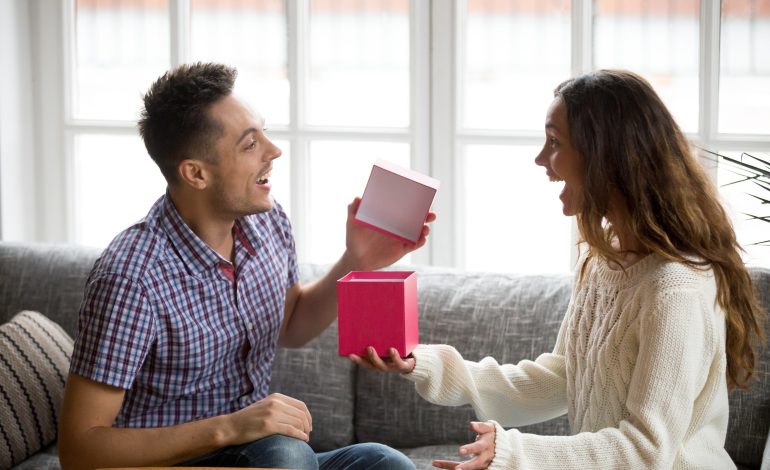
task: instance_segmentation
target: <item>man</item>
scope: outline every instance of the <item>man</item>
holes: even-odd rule
[[[406,245],[351,222],[360,200],[356,199],[348,208],[345,252],[328,273],[314,284],[299,286],[293,236],[287,217],[270,195],[270,172],[281,151],[264,135],[264,121],[231,94],[237,71],[221,64],[182,65],[159,78],[146,94],[139,130],[149,153],[168,182],[167,193],[157,201],[145,218],[117,236],[100,257],[89,276],[80,315],[80,324],[61,413],[60,454],[63,469],[180,464],[304,468],[415,468],[403,454],[380,444],[361,444],[317,455],[307,445],[313,419],[302,401],[268,391],[276,345],[298,347],[320,334],[336,317],[336,280],[352,270],[372,270],[387,266],[426,242],[427,226],[416,246]]]

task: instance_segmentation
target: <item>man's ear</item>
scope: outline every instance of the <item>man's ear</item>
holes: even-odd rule
[[[193,159],[184,159],[179,164],[177,168],[180,182],[189,186],[195,189],[201,190],[207,187],[209,180],[209,175],[208,170],[205,165],[201,160]]]

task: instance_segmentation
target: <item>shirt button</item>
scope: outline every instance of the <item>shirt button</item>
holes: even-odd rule
[[[254,324],[251,322],[249,322],[247,326],[247,327],[249,330],[253,330],[254,328]]]

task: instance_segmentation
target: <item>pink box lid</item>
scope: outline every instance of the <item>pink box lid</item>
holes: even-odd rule
[[[377,160],[374,164],[357,213],[354,220],[399,239],[414,243],[419,239],[424,223],[436,192],[440,185],[439,180],[384,160]]]

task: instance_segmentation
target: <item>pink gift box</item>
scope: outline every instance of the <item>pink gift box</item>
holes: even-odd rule
[[[384,160],[377,160],[374,164],[357,212],[354,219],[357,222],[406,242],[414,244],[418,241],[429,210],[440,183],[435,179],[412,170],[404,168]]]
[[[338,339],[339,355],[344,356],[351,354],[366,355],[367,346],[373,346],[380,356],[387,356],[389,348],[394,347],[402,357],[411,353],[418,343],[417,292],[415,272],[363,272],[353,271],[337,281],[338,305]]]

